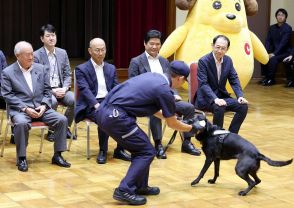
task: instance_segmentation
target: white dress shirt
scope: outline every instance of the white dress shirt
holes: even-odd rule
[[[45,47],[44,47],[46,51],[48,58],[50,66],[50,84],[52,88],[55,88],[60,87],[60,77],[59,77],[57,61],[55,49],[51,52]]]
[[[221,72],[222,69],[223,57],[220,62],[217,60],[213,52],[213,55],[215,62],[217,70],[217,72],[218,82],[220,80]]]
[[[17,62],[21,70],[28,85],[32,93],[33,91],[32,76],[31,77],[32,66],[27,70],[21,67],[21,66],[17,60]]]
[[[91,57],[91,61],[94,67],[96,74],[98,82],[98,88],[96,98],[103,98],[107,95],[108,91],[107,91],[105,79],[103,70],[104,62],[100,65],[98,65],[94,62],[92,58]]]
[[[158,54],[155,58],[150,55],[145,51],[145,53],[147,57],[148,62],[151,70],[151,72],[163,74],[163,70],[159,60],[159,56]]]

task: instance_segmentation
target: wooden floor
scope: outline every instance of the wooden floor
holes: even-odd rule
[[[121,207],[120,203],[112,199],[114,189],[126,173],[129,163],[111,158],[115,144],[111,139],[108,156],[108,163],[104,165],[98,165],[95,161],[98,149],[96,127],[92,126],[91,157],[90,161],[86,159],[86,133],[79,124],[78,140],[73,142],[72,151],[64,153],[64,157],[73,164],[70,169],[61,168],[50,164],[52,153],[52,143],[45,142],[43,153],[38,153],[40,132],[37,130],[31,131],[30,143],[27,150],[28,154],[29,171],[25,173],[19,172],[15,165],[15,146],[10,144],[6,146],[4,157],[0,159],[0,208],[25,207],[29,208],[38,207],[74,208]],[[160,187],[161,191],[160,195],[148,197],[148,202],[144,207],[205,207],[213,208],[222,207],[243,208],[248,207],[281,208],[294,207],[294,165],[279,168],[269,166],[263,161],[259,173],[262,182],[245,197],[237,196],[239,191],[248,185],[236,175],[234,169],[235,161],[222,161],[221,166],[220,176],[216,184],[213,185],[206,183],[213,173],[211,168],[201,182],[195,187],[190,187],[190,182],[195,179],[204,162],[204,156],[197,157],[186,154],[180,153],[180,137],[175,142],[167,152],[168,160],[155,159],[151,166],[149,183]],[[260,87],[254,80],[245,90],[246,97],[250,102],[249,113],[239,133],[255,144],[263,154],[278,160],[285,160],[294,157],[294,138],[293,134],[294,126],[294,88],[288,90],[281,85],[270,87]],[[166,144],[173,130],[169,129],[165,133],[164,144]],[[145,129],[147,120],[144,118],[139,120],[140,125]],[[226,117],[226,127],[231,118]],[[198,147],[201,146],[194,140],[194,144]],[[130,207],[126,205],[122,207]]]

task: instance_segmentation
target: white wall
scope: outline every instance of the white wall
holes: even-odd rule
[[[276,23],[275,14],[276,10],[280,8],[283,8],[287,10],[288,14],[287,23],[291,25],[294,30],[294,13],[293,15],[294,7],[294,0],[272,0],[271,3],[271,13],[270,24],[274,24]]]

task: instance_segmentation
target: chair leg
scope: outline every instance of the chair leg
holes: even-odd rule
[[[90,123],[88,122],[86,122],[87,128],[87,150],[86,151],[88,161],[90,158]]]
[[[5,110],[2,110],[0,124],[0,136],[2,132],[2,127],[4,116]]]
[[[3,157],[5,144],[6,144],[6,140],[8,132],[8,131],[10,127],[9,123],[8,122],[5,129],[5,133],[3,139],[1,150],[1,157]]]
[[[41,131],[41,141],[40,146],[39,153],[42,153],[43,144],[45,133],[45,128],[42,128]]]
[[[164,154],[166,152],[169,147],[174,141],[178,132],[177,130],[174,130],[174,132],[171,138],[168,143],[164,149]]]
[[[76,130],[77,126],[76,128],[77,124],[74,122],[72,129],[71,133],[72,131],[72,134],[69,142],[67,151],[70,151],[71,145],[73,140],[73,136],[77,135],[76,134]]]

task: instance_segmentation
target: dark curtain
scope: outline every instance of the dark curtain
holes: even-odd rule
[[[101,37],[107,42],[108,54],[108,59],[113,59],[113,31],[112,33],[114,22],[114,0],[87,0],[83,1],[79,0],[49,0],[45,1],[37,0],[0,0],[0,49],[4,52],[6,56],[13,56],[13,50],[14,46],[18,41],[25,40],[31,43],[35,50],[42,46],[39,35],[40,26],[49,23],[55,26],[57,30],[57,46],[67,50],[69,57],[83,57],[88,58],[88,54],[87,50],[90,39],[94,37]]]
[[[114,62],[117,68],[127,68],[129,65],[130,59],[138,55],[144,51],[144,37],[146,32],[151,29],[156,29],[162,32],[164,37],[166,37],[166,7],[167,5],[166,0],[150,0],[146,1],[138,0],[116,0],[115,11],[115,57]]]

